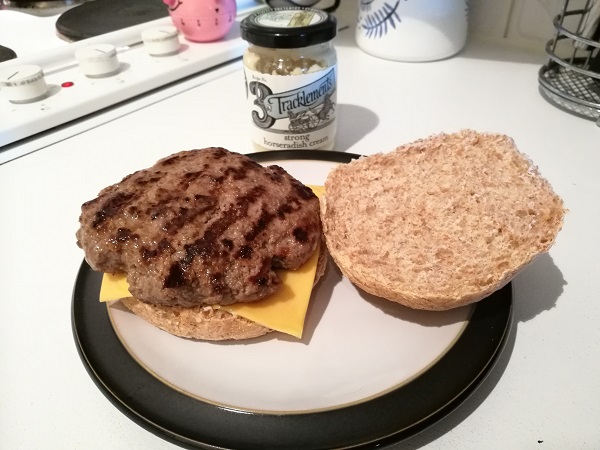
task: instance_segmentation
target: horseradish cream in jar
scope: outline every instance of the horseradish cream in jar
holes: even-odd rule
[[[336,53],[331,41],[337,33],[336,18],[321,10],[306,8],[277,8],[256,12],[241,21],[241,36],[249,45],[243,58],[247,97],[251,122],[251,137],[256,150],[331,149],[334,145],[336,130],[336,110],[337,60]]]

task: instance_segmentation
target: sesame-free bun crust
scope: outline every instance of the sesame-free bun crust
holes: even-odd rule
[[[446,310],[479,301],[505,285],[538,255],[548,251],[562,226],[565,211],[562,201],[528,158],[518,151],[512,139],[504,135],[465,130],[454,134],[440,134],[402,146],[391,152],[365,157],[337,167],[329,173],[321,201],[321,217],[329,252],[344,275],[357,286],[367,292],[413,308],[428,310]]]
[[[147,303],[133,297],[121,299],[122,303],[135,314],[151,324],[171,334],[186,338],[215,341],[230,340],[240,340],[258,337],[266,334],[272,330],[242,317],[237,316],[221,309],[212,308],[208,306],[199,306],[189,307],[158,305]],[[316,285],[324,273],[327,265],[328,253],[324,241],[321,244],[314,285]]]
[[[128,309],[149,323],[169,333],[181,337],[206,340],[233,340],[247,339],[263,335],[270,331],[269,329],[249,320],[232,314],[224,310],[200,306],[191,307],[156,305],[143,302],[133,297],[129,297],[121,300]]]

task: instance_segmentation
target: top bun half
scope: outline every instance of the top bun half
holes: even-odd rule
[[[565,209],[562,201],[528,158],[518,151],[512,139],[504,135],[465,130],[454,134],[440,134],[402,146],[391,152],[361,158],[331,171],[325,183],[325,194],[321,199],[321,218],[329,252],[345,276],[364,291],[413,308],[431,310],[446,310],[479,301],[505,285],[538,255],[549,250],[562,226]]]

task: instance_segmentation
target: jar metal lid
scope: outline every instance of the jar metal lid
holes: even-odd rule
[[[300,48],[323,43],[329,41],[337,35],[337,21],[333,16],[322,10],[307,8],[290,7],[288,8],[276,8],[259,11],[243,19],[241,23],[241,37],[250,43],[258,46],[270,48]]]

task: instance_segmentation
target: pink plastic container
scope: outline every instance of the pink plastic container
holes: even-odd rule
[[[170,15],[175,26],[184,36],[188,40],[196,42],[208,42],[217,40],[225,36],[231,29],[235,22],[236,14],[236,0],[163,0],[164,3],[168,5]]]

